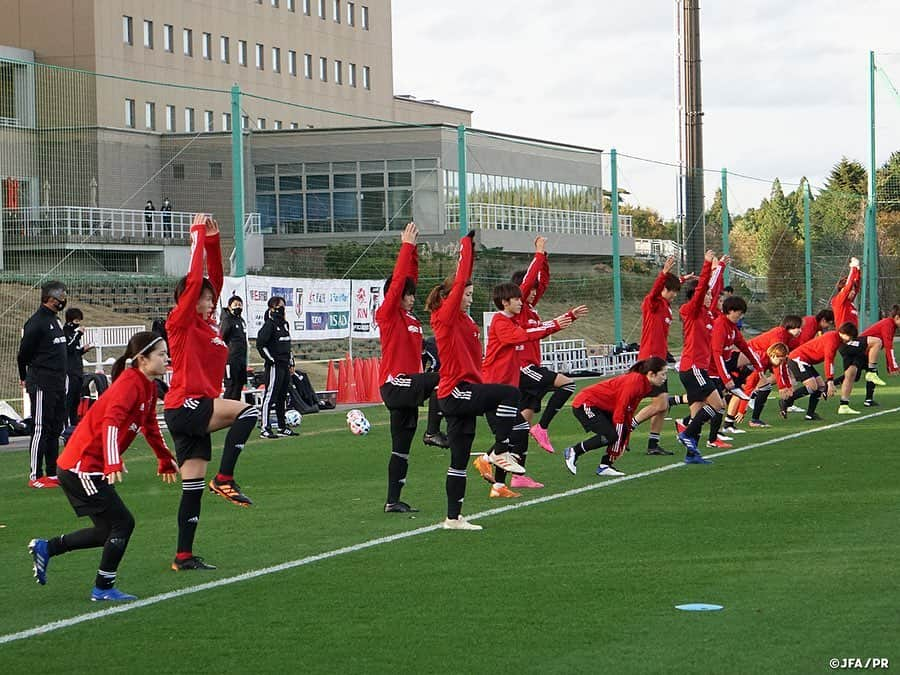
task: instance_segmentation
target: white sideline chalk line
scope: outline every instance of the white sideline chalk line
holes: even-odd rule
[[[0,636],[0,645],[49,633],[58,630],[192,594],[218,588],[272,574],[405,539],[441,529],[438,523],[309,556],[280,564],[246,572],[238,575],[160,594],[151,597],[48,623],[25,630]],[[682,461],[633,474],[488,510],[468,516],[468,520],[475,520],[608,487],[628,481],[650,476],[686,466]],[[706,456],[710,458],[722,457],[841,427],[846,425],[900,411],[898,407],[799,432]]]

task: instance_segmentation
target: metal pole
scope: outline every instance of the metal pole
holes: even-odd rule
[[[617,345],[621,344],[623,339],[622,334],[621,281],[621,275],[619,241],[619,215],[617,169],[617,151],[613,147],[610,151],[611,171],[611,198],[612,220],[611,232],[612,242],[613,270],[614,329],[615,341]]]
[[[806,315],[812,315],[812,282],[811,259],[810,208],[810,189],[808,179],[803,186],[803,211],[804,233],[804,254],[805,276]]]
[[[866,231],[868,259],[868,263],[864,271],[869,280],[868,297],[867,305],[868,309],[867,324],[875,323],[879,317],[878,282],[878,251],[877,228],[876,169],[875,102],[875,61],[874,52],[870,50],[869,60],[870,145],[868,200],[868,206],[866,216]]]
[[[699,0],[684,0],[684,55],[685,109],[684,121],[686,157],[684,245],[688,270],[698,271],[702,265],[705,253],[704,208],[702,117],[700,59]]]
[[[465,236],[469,230],[468,226],[467,209],[467,178],[466,155],[466,127],[462,124],[458,126],[458,155],[459,219],[460,237]]]
[[[730,251],[730,218],[728,210],[727,192],[727,168],[721,169],[721,214],[722,236],[722,250],[723,256],[728,255]],[[724,279],[725,285],[730,285],[730,266],[727,266],[724,271]]]
[[[232,276],[241,277],[245,276],[244,237],[244,169],[243,144],[241,118],[241,93],[239,85],[235,84],[231,89],[231,110],[232,174],[232,203],[234,226],[235,265],[231,272]]]

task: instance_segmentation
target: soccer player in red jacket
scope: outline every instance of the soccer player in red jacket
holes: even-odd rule
[[[823,419],[816,412],[818,401],[822,398],[832,397],[835,391],[834,374],[834,359],[841,345],[857,338],[859,329],[852,323],[847,321],[835,331],[829,331],[790,351],[788,367],[792,377],[803,386],[795,389],[791,396],[780,401],[780,411],[783,418],[787,417],[788,408],[799,398],[808,394],[810,398],[805,419],[811,421]],[[824,380],[813,366],[824,362]]]
[[[473,298],[471,275],[474,262],[474,230],[460,239],[460,255],[455,276],[431,290],[425,305],[431,313],[431,323],[435,336],[441,363],[438,391],[438,401],[447,420],[451,459],[446,478],[447,516],[442,525],[443,529],[462,530],[481,530],[481,526],[467,521],[461,515],[466,488],[466,471],[475,434],[477,417],[485,413],[496,441],[486,458],[493,464],[511,473],[524,474],[525,470],[516,460],[511,451],[509,440],[513,427],[521,416],[518,411],[520,396],[518,389],[509,385],[482,383],[482,350],[478,326],[468,314]]]
[[[530,434],[544,450],[553,454],[554,450],[548,434],[548,428],[554,417],[575,392],[575,383],[572,378],[542,366],[540,341],[530,341],[520,346],[519,354],[521,370],[518,386],[522,395],[521,412],[525,419],[531,424],[535,413],[541,411],[541,401],[548,391],[553,391],[539,422],[531,425]],[[523,303],[521,312],[515,316],[517,323],[526,330],[538,329],[545,326],[535,308],[549,286],[550,274],[545,237],[539,235],[535,240],[535,254],[528,268],[514,273],[511,281],[520,288]],[[574,320],[588,314],[588,307],[581,305],[570,310]]]
[[[575,316],[572,310],[548,322],[526,329],[519,324],[517,318],[523,310],[523,300],[520,287],[512,282],[498,285],[493,290],[492,299],[499,312],[494,315],[488,330],[487,346],[482,368],[482,375],[485,382],[518,386],[520,381],[520,354],[523,349],[538,343],[543,338],[571,325]],[[483,455],[474,460],[476,467],[485,479],[492,482],[490,497],[516,497],[521,496],[505,486],[506,471],[500,467],[492,466]],[[527,461],[528,423],[520,410],[521,419],[514,425],[512,443],[520,465],[524,467]],[[540,488],[544,485],[524,474],[513,476],[511,484],[512,488]]]
[[[401,236],[401,247],[392,273],[385,282],[383,300],[375,315],[379,329],[382,355],[379,376],[381,397],[389,411],[392,446],[388,469],[388,489],[384,512],[389,513],[406,513],[419,511],[400,499],[402,489],[406,481],[411,444],[417,428],[418,408],[425,400],[429,400],[429,408],[438,404],[432,394],[438,385],[439,375],[435,372],[423,373],[421,357],[423,340],[421,322],[412,313],[418,279],[418,260],[416,244],[419,231],[415,223],[408,223]]]
[[[103,548],[91,596],[91,601],[131,601],[137,597],[115,589],[117,572],[135,525],[134,519],[113,485],[122,481],[125,469],[122,457],[140,430],[158,459],[157,473],[165,482],[174,483],[177,471],[175,460],[160,433],[156,418],[157,385],[155,378],[165,375],[168,362],[167,348],[163,337],[145,330],[132,336],[123,355],[115,363],[112,370],[113,382],[79,423],[58,460],[59,482],[77,516],[90,518],[94,526],[48,539],[33,539],[29,544],[36,581],[42,585],[46,584],[49,558],[80,549]]]
[[[606,450],[596,471],[599,476],[621,476],[625,474],[614,466],[614,462],[620,457],[627,447],[630,434],[635,425],[650,415],[643,411],[637,413],[640,401],[665,384],[667,376],[667,361],[657,356],[635,362],[627,373],[584,388],[577,394],[573,402],[573,413],[584,429],[595,435],[566,449],[564,455],[566,467],[574,476],[577,472],[577,461],[587,452],[605,446]]]
[[[228,427],[218,474],[209,483],[209,490],[240,506],[253,504],[241,491],[233,476],[238,457],[258,420],[259,410],[241,401],[220,398],[228,349],[221,336],[214,314],[222,287],[223,277],[218,225],[208,214],[197,214],[191,227],[192,246],[189,273],[175,285],[175,305],[165,324],[172,358],[173,373],[169,390],[164,398],[165,420],[174,442],[182,480],[182,494],[178,514],[178,535],[176,556],[172,564],[174,571],[216,569],[191,551],[199,519],[207,466],[211,458],[211,433]],[[208,277],[204,277],[204,261]]]
[[[878,355],[882,349],[884,350],[887,369],[889,375],[898,375],[900,371],[893,349],[894,338],[900,325],[900,305],[894,304],[889,316],[873,324],[861,333],[861,337],[869,338],[868,343],[869,349],[868,356],[870,372],[874,370],[877,366]],[[877,382],[870,380],[867,373],[866,386],[866,397],[863,406],[870,407],[878,405],[873,398]]]
[[[809,315],[802,318],[801,330],[798,336],[789,343],[789,347],[794,348],[801,345],[817,336],[817,334],[826,332],[835,328],[835,316],[832,309],[823,309],[815,315]]]

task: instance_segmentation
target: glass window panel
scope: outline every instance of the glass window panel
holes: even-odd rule
[[[360,172],[382,172],[384,169],[384,161],[365,161],[360,163]]]
[[[279,175],[279,189],[282,191],[298,191],[302,190],[302,177],[298,176],[289,176]]]
[[[412,160],[389,160],[387,163],[387,167],[389,171],[397,171],[410,170],[412,167]]]
[[[331,232],[331,197],[329,193],[314,193],[306,195],[307,223],[307,232]]]
[[[328,190],[330,187],[330,175],[308,175],[306,178],[306,190]]]
[[[388,203],[389,229],[394,230],[402,230],[412,219],[413,206],[411,190],[392,190],[388,192]]]
[[[400,186],[407,187],[412,185],[412,176],[411,172],[391,172],[389,175],[389,187],[395,187]]]
[[[369,191],[360,193],[361,198],[360,203],[363,230],[383,230],[385,226],[385,193],[382,191]]]
[[[256,187],[257,191],[262,192],[275,192],[275,181],[274,177],[256,176]]]
[[[415,159],[415,166],[416,170],[430,168],[437,168],[437,159]]]
[[[303,171],[303,164],[278,164],[278,171],[280,175],[302,175]]]
[[[279,198],[280,232],[293,234],[304,232],[303,213],[303,195],[299,194],[282,194]]]
[[[332,171],[335,173],[355,173],[357,168],[356,162],[333,162],[332,165]]]
[[[361,177],[361,185],[363,188],[384,187],[384,177],[383,173],[364,173]]]
[[[255,168],[255,173],[258,175],[275,175],[275,165],[257,165]]]
[[[334,175],[334,188],[337,189],[357,188],[357,177],[355,173],[353,174],[338,174]]]
[[[334,228],[335,232],[354,232],[359,230],[358,220],[359,204],[356,192],[333,193],[334,215]]]
[[[320,173],[328,173],[331,169],[331,165],[327,162],[320,162],[316,163],[309,163],[305,164],[305,169],[307,174]]]
[[[257,195],[257,209],[260,213],[261,229],[262,233],[270,234],[276,231],[277,216],[276,195]]]

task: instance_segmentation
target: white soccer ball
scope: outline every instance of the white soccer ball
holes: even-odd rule
[[[364,435],[368,433],[370,429],[370,423],[364,416],[355,418],[348,423],[350,431],[355,435]]]
[[[293,427],[297,427],[301,425],[302,421],[302,416],[300,412],[295,409],[291,409],[286,411],[285,416],[285,420],[288,426]]]
[[[346,418],[349,425],[354,419],[359,419],[365,417],[361,410],[357,409],[352,409],[347,412]]]

